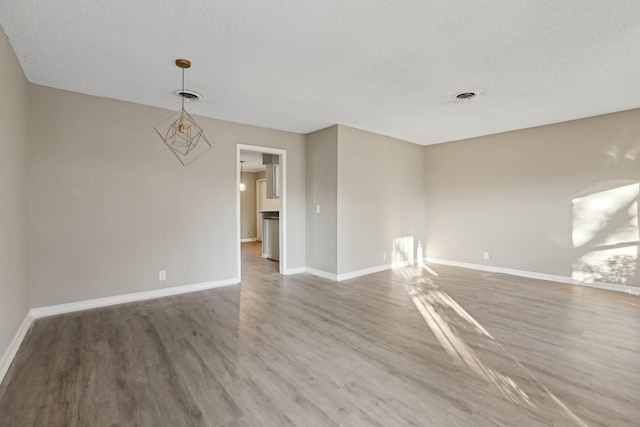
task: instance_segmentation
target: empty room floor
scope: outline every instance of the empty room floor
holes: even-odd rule
[[[511,426],[563,425],[637,426],[640,415],[640,298],[631,295],[442,266],[413,266],[336,283],[309,275],[279,276],[276,262],[261,259],[255,245],[243,245],[243,281],[239,285],[40,319],[34,323],[0,388],[0,425],[7,426]]]

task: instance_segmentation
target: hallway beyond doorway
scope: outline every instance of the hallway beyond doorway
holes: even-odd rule
[[[246,242],[241,244],[241,249],[243,281],[248,280],[259,280],[265,276],[279,273],[278,269],[279,265],[278,261],[270,260],[272,259],[262,258],[262,242]]]

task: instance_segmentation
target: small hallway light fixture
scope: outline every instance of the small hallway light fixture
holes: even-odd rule
[[[182,89],[178,94],[181,98],[181,110],[173,114],[154,127],[154,128],[165,144],[182,164],[184,166],[190,163],[212,148],[204,133],[203,129],[197,124],[191,115],[187,113],[184,107],[185,98],[192,98],[184,88],[184,70],[191,67],[191,61],[184,59],[177,59],[175,62],[176,66],[182,69]]]
[[[246,186],[243,181],[243,166],[244,160],[241,160],[240,163],[241,170],[240,179],[239,189],[241,192],[246,190]]]

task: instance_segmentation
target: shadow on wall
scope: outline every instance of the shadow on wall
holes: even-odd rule
[[[640,243],[640,234],[638,224],[638,206],[640,195],[640,184],[636,181],[619,181],[605,183],[591,188],[572,199],[572,244],[578,255],[573,264],[572,279],[588,282],[600,282],[624,285],[635,285],[638,268],[638,250]]]

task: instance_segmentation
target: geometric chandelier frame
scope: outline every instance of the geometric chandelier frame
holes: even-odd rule
[[[165,144],[180,162],[185,166],[199,157],[212,147],[205,135],[203,129],[198,125],[190,114],[184,109],[184,70],[191,67],[190,61],[183,59],[178,59],[175,64],[182,69],[182,90],[180,93],[182,100],[181,110],[159,123],[154,128]]]

